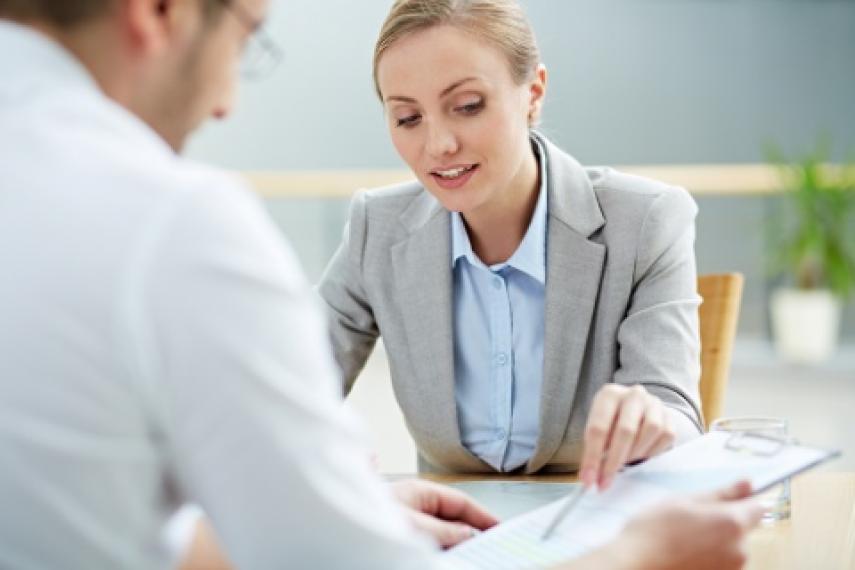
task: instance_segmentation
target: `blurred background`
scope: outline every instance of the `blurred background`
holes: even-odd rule
[[[774,349],[770,305],[777,289],[803,283],[796,263],[772,273],[793,229],[803,222],[798,216],[780,221],[794,187],[804,193],[805,179],[778,177],[782,170],[768,164],[773,147],[783,159],[807,163],[796,175],[817,167],[825,179],[808,178],[808,186],[837,190],[844,180],[821,169],[824,163],[846,164],[855,153],[855,0],[523,0],[549,71],[549,90],[541,130],[584,164],[651,168],[682,183],[681,167],[690,166],[697,184],[683,182],[699,202],[696,249],[699,273],[741,271],[746,280],[726,406],[726,415],[768,415],[789,418],[793,433],[806,442],[842,447],[846,454],[829,469],[855,469],[855,301],[839,302],[839,341],[823,354],[786,356]],[[189,156],[248,174],[314,282],[318,279],[341,237],[350,191],[372,181],[408,177],[389,141],[370,75],[373,43],[391,2],[387,0],[275,0],[267,31],[284,50],[285,57],[270,78],[243,84],[236,112],[228,121],[206,127],[190,144]],[[381,346],[358,383],[349,403],[370,420],[382,471],[413,472],[416,458],[391,393]],[[839,240],[853,253],[855,217],[843,218]],[[806,344],[821,335],[815,323],[798,331]],[[843,273],[845,286],[846,263],[830,269]],[[813,224],[828,228],[827,219]]]

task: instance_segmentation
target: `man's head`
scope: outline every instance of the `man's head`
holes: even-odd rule
[[[239,59],[244,46],[264,17],[269,0],[0,0],[0,17],[17,21],[37,29],[63,44],[87,67],[106,94],[140,117],[162,136],[174,149],[180,150],[189,134],[209,117],[221,118],[228,114],[233,103]]]
[[[103,14],[116,3],[115,0],[69,0],[65,1],[49,0],[0,0],[0,17],[12,19],[24,22],[31,21],[44,21],[65,29],[71,28],[96,16]]]

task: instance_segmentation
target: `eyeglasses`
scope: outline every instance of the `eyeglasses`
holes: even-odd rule
[[[241,58],[241,76],[251,80],[261,79],[268,76],[278,65],[283,58],[284,52],[263,27],[263,22],[256,19],[238,2],[230,0],[219,0],[249,32],[249,37]]]

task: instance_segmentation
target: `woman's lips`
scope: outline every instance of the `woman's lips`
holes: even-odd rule
[[[477,171],[480,165],[476,164],[464,166],[460,165],[448,168],[432,170],[430,174],[439,186],[445,189],[456,189],[461,187],[466,184]],[[440,172],[445,174],[441,176]]]

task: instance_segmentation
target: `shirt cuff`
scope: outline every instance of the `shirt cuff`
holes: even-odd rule
[[[161,531],[161,540],[173,567],[178,567],[192,545],[196,532],[197,524],[204,515],[203,509],[194,504],[185,504],[173,514]]]

